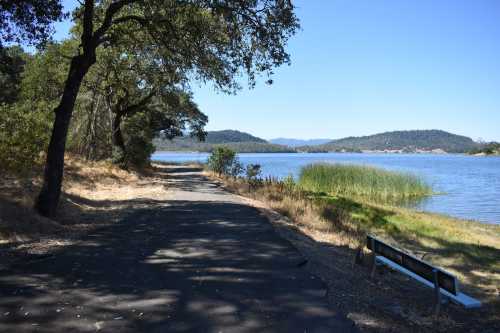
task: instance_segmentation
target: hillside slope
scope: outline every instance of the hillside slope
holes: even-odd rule
[[[478,147],[477,143],[468,137],[457,135],[440,130],[412,130],[408,131],[399,131],[387,132],[368,136],[356,137],[349,137],[332,141],[326,144],[312,147],[301,147],[300,150],[307,151],[339,151],[343,150],[352,151],[397,151],[410,152],[440,150],[451,153],[460,153],[467,152]]]
[[[277,138],[269,140],[270,143],[289,146],[289,147],[310,146],[325,144],[331,141],[331,139],[309,139],[303,140],[305,139],[283,138]]]
[[[234,130],[223,130],[221,131],[208,131],[205,142],[199,142],[196,138],[186,137],[179,137],[172,140],[162,139],[158,138],[154,140],[155,147],[159,151],[187,151],[210,152],[215,148],[219,146],[229,147],[237,152],[260,153],[287,152],[295,152],[295,150],[286,146],[268,143],[266,140],[259,138],[247,133]]]
[[[222,130],[218,131],[211,131],[207,132],[207,135],[205,141],[207,143],[215,144],[235,142],[248,142],[267,143],[267,141],[263,139],[254,136],[248,133],[242,132],[235,130]]]

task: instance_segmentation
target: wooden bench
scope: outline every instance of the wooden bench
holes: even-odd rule
[[[481,306],[480,301],[460,292],[457,278],[453,275],[443,270],[383,242],[375,237],[367,235],[367,248],[373,252],[373,259],[371,276],[374,276],[377,265],[383,264],[407,275],[430,288],[434,288],[434,311],[436,315],[439,314],[443,296],[453,302],[461,305],[468,309],[473,308],[477,308]]]

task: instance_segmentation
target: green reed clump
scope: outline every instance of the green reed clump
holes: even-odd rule
[[[349,197],[361,197],[378,201],[383,200],[402,200],[414,197],[419,197],[432,194],[432,188],[417,176],[411,174],[389,171],[373,167],[365,166],[334,164],[319,163],[306,166],[301,171],[299,179],[299,184],[301,188],[308,191],[329,193],[327,194]]]

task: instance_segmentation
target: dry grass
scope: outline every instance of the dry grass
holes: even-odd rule
[[[166,193],[166,183],[154,173],[155,169],[151,169],[139,172],[120,169],[108,161],[98,162],[92,162],[75,159],[70,159],[67,164],[66,169],[64,190],[66,194],[77,196],[98,201],[113,201],[117,202],[126,200],[139,199],[154,199],[161,195]]]
[[[94,229],[114,222],[128,209],[164,198],[167,192],[166,180],[161,174],[161,165],[142,172],[123,170],[106,161],[97,162],[85,161],[71,156],[66,158],[62,197],[57,217],[53,220],[44,218],[36,214],[32,208],[41,184],[41,170],[34,170],[31,175],[24,178],[13,176],[4,176],[0,181],[0,243],[6,244],[11,243],[19,247],[26,247],[29,242],[33,248],[49,248],[53,245],[66,244],[68,240]]]
[[[279,182],[265,182],[259,186],[251,186],[246,180],[226,178],[221,179],[228,189],[249,198],[260,201],[266,206],[289,218],[287,228],[292,228],[314,241],[299,241],[298,246],[310,252],[315,259],[322,258],[322,263],[329,267],[330,274],[322,274],[334,290],[343,290],[352,297],[346,295],[349,311],[357,308],[352,303],[365,302],[371,305],[376,300],[384,299],[388,302],[395,300],[402,304],[412,302],[402,286],[408,283],[404,278],[392,276],[386,281],[388,285],[374,287],[384,290],[375,298],[379,290],[375,291],[366,278],[361,278],[352,265],[355,253],[363,244],[367,233],[375,234],[385,240],[457,275],[465,292],[479,298],[484,304],[480,315],[471,316],[464,311],[455,309],[448,313],[447,323],[444,329],[457,328],[465,314],[469,323],[462,327],[476,326],[489,328],[492,323],[500,323],[500,260],[500,227],[456,219],[442,215],[416,212],[412,210],[357,201],[346,198],[325,196],[294,190]],[[417,297],[414,303],[406,308],[405,320],[413,318],[418,324],[433,325],[433,321],[425,319],[422,314],[427,310],[414,310],[427,303],[425,298]],[[343,298],[345,294],[335,294],[336,301]],[[344,256],[343,260],[332,261],[333,256],[339,257]],[[303,236],[295,235],[289,238],[293,241]],[[337,277],[335,281],[329,281],[333,276]]]

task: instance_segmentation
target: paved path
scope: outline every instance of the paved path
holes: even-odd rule
[[[300,266],[302,259],[299,253],[286,241],[277,236],[269,222],[256,210],[242,203],[238,197],[225,192],[206,179],[196,170],[185,167],[171,167],[169,172],[172,185],[169,198],[162,202],[152,202],[150,208],[134,210],[121,222],[93,233],[77,244],[66,248],[53,256],[33,259],[0,272],[0,332],[268,332],[355,332],[352,323],[327,306],[323,283]]]

